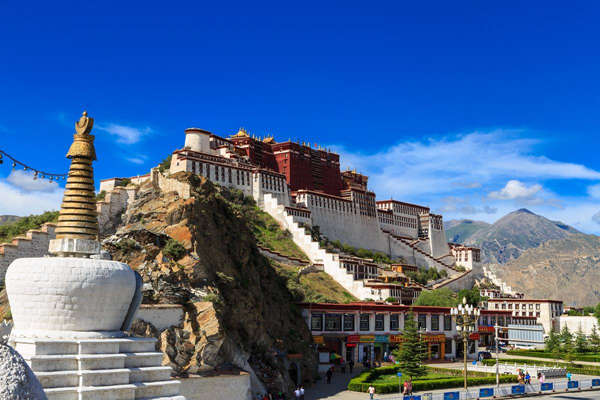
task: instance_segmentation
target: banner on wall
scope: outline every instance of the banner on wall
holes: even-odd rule
[[[324,337],[322,336],[313,336],[313,342],[317,344],[324,344]]]

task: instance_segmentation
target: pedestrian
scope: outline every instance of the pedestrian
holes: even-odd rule
[[[373,400],[374,399],[375,389],[373,385],[370,385],[368,389],[369,397],[370,395],[370,400]]]
[[[262,400],[269,400],[269,395],[266,393],[265,393],[262,398]]]
[[[303,386],[300,386],[300,399],[303,400],[304,400],[305,396],[305,390]]]
[[[301,399],[300,398],[300,389],[298,386],[294,392],[295,398],[297,400]]]
[[[542,384],[545,382],[545,375],[542,373],[540,373],[539,383]]]
[[[570,382],[572,377],[571,372],[567,372],[566,376],[569,382]]]
[[[527,371],[525,375],[525,384],[531,384],[531,377],[528,371]]]
[[[332,383],[331,382],[332,374],[333,376],[332,368],[329,368],[326,373],[327,383],[328,384]]]
[[[407,386],[408,392],[408,394],[409,396],[413,394],[413,390],[412,379],[410,376],[408,382],[408,388]]]
[[[343,362],[343,358],[340,365],[341,373],[344,374],[346,373],[346,365],[344,361]]]
[[[350,374],[352,374],[354,365],[354,361],[352,359],[348,361],[349,370]]]

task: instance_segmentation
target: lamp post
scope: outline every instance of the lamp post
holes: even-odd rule
[[[499,387],[499,348],[498,350],[499,344],[499,334],[498,336],[499,331],[499,327],[497,321],[494,327],[495,333],[495,342],[496,362],[496,385],[498,389]]]
[[[463,339],[463,343],[464,369],[463,373],[464,379],[464,389],[467,390],[467,363],[468,341],[470,333],[474,332],[480,313],[480,309],[467,303],[466,297],[463,297],[462,303],[451,309],[451,315],[455,316],[456,320],[456,329]]]

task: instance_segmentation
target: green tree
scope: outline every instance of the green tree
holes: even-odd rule
[[[600,352],[600,335],[599,335],[595,325],[594,325],[591,332],[589,339],[590,346],[593,352]]]
[[[170,169],[171,160],[172,158],[172,154],[171,154],[165,158],[159,165],[158,168],[161,173],[163,173],[168,170]]]
[[[456,294],[447,288],[440,288],[442,289],[430,290],[426,290],[422,291],[416,300],[414,305],[423,306],[433,306],[450,307],[455,306],[457,301]]]
[[[548,337],[547,337],[545,345],[545,350],[549,353],[554,354],[552,355],[557,355],[560,350],[560,339],[559,337],[554,330],[551,330]]]
[[[595,308],[594,315],[595,317],[596,315],[596,319],[597,317],[599,324],[600,322],[600,304],[599,302]]]
[[[560,335],[561,349],[562,351],[566,353],[570,347],[571,349],[572,347],[573,336],[566,325],[561,331]]]
[[[582,330],[581,326],[576,333],[575,338],[574,344],[574,348],[577,353],[583,353],[587,351],[587,339]]]
[[[395,357],[399,362],[400,368],[405,374],[412,378],[425,375],[426,369],[422,362],[423,362],[425,355],[425,347],[418,331],[417,324],[414,318],[414,314],[411,312],[406,316],[405,325],[402,337],[403,339],[402,343],[399,349],[395,350],[393,353]]]
[[[478,288],[475,287],[471,289],[463,289],[458,292],[458,296],[457,297],[460,302],[464,296],[467,300],[467,303],[472,305],[474,306],[478,306],[479,304],[483,299],[481,296]]]

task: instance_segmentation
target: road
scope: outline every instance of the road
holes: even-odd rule
[[[600,399],[600,391],[591,391],[589,392],[579,392],[559,393],[548,395],[536,396],[535,399],[546,399],[567,400],[588,400],[586,399],[595,400]]]

